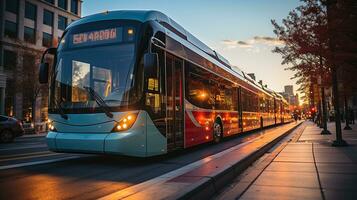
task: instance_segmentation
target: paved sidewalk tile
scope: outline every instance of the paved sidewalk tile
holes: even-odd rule
[[[308,172],[312,173],[316,172],[315,165],[312,163],[308,163],[290,162],[273,162],[264,170],[269,171],[288,172]],[[327,168],[326,171],[328,170]]]
[[[349,157],[344,154],[345,153],[335,152],[315,152],[315,158],[317,163],[352,163],[352,160],[348,158]]]
[[[351,174],[357,174],[357,164],[352,163],[344,164],[326,163],[317,163],[317,167],[319,171],[319,173],[334,173]]]
[[[297,142],[289,142],[287,145],[264,170],[241,197],[241,199],[323,199],[322,194],[325,199],[357,199],[357,125],[351,125],[353,130],[349,131],[343,131],[343,137],[350,145],[347,147],[335,147],[331,146],[332,141],[335,140],[335,128],[333,123],[328,123],[328,129],[333,133],[330,135],[321,135],[321,129],[311,122],[303,122],[307,125]]]
[[[304,188],[284,187],[264,186],[260,186],[254,185],[239,199],[250,200],[256,199],[259,200],[263,199],[268,200],[275,200],[279,199],[290,200],[301,200],[299,199],[308,200],[317,200],[322,199],[320,190],[318,189]]]
[[[332,190],[328,189],[326,190],[325,188],[324,193],[324,195],[326,200],[355,200],[357,199],[357,195],[356,191],[337,190]]]
[[[318,179],[316,173],[302,172],[288,172],[280,171],[276,172],[268,171],[264,171],[254,183],[254,185],[276,186],[295,187],[311,188],[315,188],[317,189],[319,188]]]
[[[341,174],[323,173],[319,173],[320,178],[321,180],[321,184],[324,189],[331,189],[344,190],[346,191],[350,190],[356,192],[357,186],[357,174]]]

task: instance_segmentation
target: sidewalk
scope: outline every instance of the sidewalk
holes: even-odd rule
[[[353,130],[347,131],[343,130],[343,137],[349,145],[348,147],[332,147],[331,143],[335,138],[335,130],[333,122],[328,124],[328,128],[332,134],[330,135],[320,135],[321,129],[311,122],[304,122],[301,135],[294,141],[287,142],[273,151],[265,160],[255,166],[236,180],[228,191],[223,192],[217,199],[233,199],[237,198],[244,199],[357,199],[357,125],[351,125]],[[265,161],[271,157],[269,162]],[[261,169],[258,174],[259,167]]]

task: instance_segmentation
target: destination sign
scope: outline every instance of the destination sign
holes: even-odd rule
[[[72,35],[72,42],[71,42],[73,46],[83,46],[101,44],[120,41],[122,40],[122,28],[110,28],[108,29],[98,30],[87,32],[81,33],[77,33]]]

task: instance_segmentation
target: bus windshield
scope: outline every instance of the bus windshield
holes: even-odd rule
[[[125,28],[112,28],[86,32],[68,34],[63,37],[59,46],[57,55],[55,59],[56,63],[54,69],[51,85],[50,108],[54,109],[59,106],[64,109],[68,110],[83,109],[91,109],[101,107],[89,91],[93,91],[98,96],[102,99],[109,108],[129,105],[135,103],[139,100],[138,92],[134,91],[134,58],[135,46],[134,39],[123,41],[124,36],[123,33]],[[130,31],[135,31],[131,27]]]

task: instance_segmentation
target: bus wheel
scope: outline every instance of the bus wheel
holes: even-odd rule
[[[219,143],[221,141],[222,135],[222,127],[220,123],[219,122],[215,122],[214,125],[214,130],[213,134],[214,140],[215,143]]]

